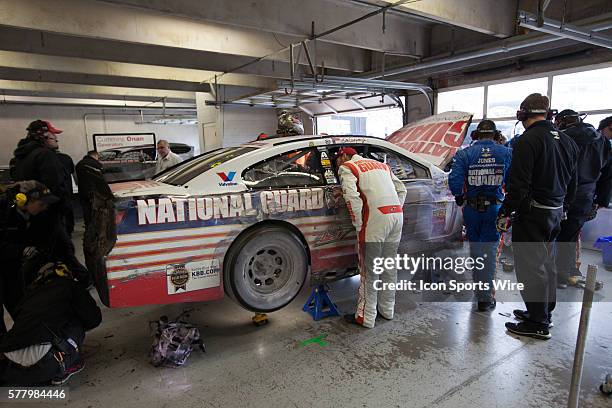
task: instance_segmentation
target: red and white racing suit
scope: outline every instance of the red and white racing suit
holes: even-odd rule
[[[406,195],[406,189],[403,183],[393,174],[388,165],[371,159],[365,159],[358,155],[354,155],[351,159],[340,166],[339,173],[345,201],[358,235],[359,270],[361,279],[358,294],[358,301],[355,317],[358,323],[366,327],[374,327],[377,310],[387,319],[392,319],[394,312],[395,290],[375,290],[374,280],[380,280],[384,283],[395,283],[397,279],[397,271],[395,267],[384,270],[381,274],[374,273],[374,259],[395,258],[401,237],[403,221],[403,205]]]

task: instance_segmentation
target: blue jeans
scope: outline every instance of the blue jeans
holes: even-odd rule
[[[479,301],[484,302],[492,300],[494,296],[493,285],[492,283],[495,275],[496,265],[496,256],[500,235],[496,229],[496,220],[500,205],[489,205],[485,212],[479,212],[471,206],[466,205],[463,211],[464,223],[466,227],[468,240],[470,244],[470,256],[474,259],[481,257],[484,258],[484,268],[479,270],[477,262],[473,269],[473,276],[474,282],[481,282],[490,284],[488,290],[476,290],[476,295]]]

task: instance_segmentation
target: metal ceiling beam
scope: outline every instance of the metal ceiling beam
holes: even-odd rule
[[[57,82],[74,83],[159,89],[168,89],[210,92],[210,85],[200,83],[204,80],[217,72],[191,69],[95,60],[93,59],[45,55],[21,52],[5,51],[0,51],[0,71],[12,72],[11,77],[0,73],[0,79],[31,80],[38,80],[44,82]],[[256,76],[240,74],[231,74],[223,78],[220,85],[249,86],[263,88],[269,88],[275,86],[275,80]]]
[[[167,90],[143,89],[119,87],[84,85],[37,82],[5,80],[0,80],[0,101],[3,94],[10,95],[56,96],[62,96],[90,98],[121,99],[130,100],[134,98],[145,100],[158,100],[162,98],[179,102],[186,102],[195,100],[195,92],[190,92]]]
[[[542,18],[538,23],[538,16],[523,10],[519,10],[518,14],[519,24],[522,27],[528,28],[532,30],[546,33],[558,37],[607,48],[612,50],[612,36],[598,33],[596,31],[587,29],[548,18]]]
[[[434,1],[414,1],[401,5],[398,9],[446,24],[456,26],[502,38],[506,38],[515,34],[515,24],[514,17],[517,11],[517,0],[460,0],[436,0]],[[386,0],[382,3],[394,3],[394,0]]]
[[[270,59],[288,61],[288,54],[275,54],[287,44],[302,40],[303,36],[272,35],[271,33],[166,14],[150,10],[139,9],[90,0],[0,0],[0,28],[5,32],[29,30],[36,33],[29,42],[18,37],[4,49],[32,52],[30,47],[37,49],[44,48],[46,52],[36,51],[45,54],[58,55],[44,43],[45,33],[55,34],[56,41],[72,41],[74,56],[86,56],[94,58],[88,51],[90,43],[94,45],[104,41],[102,48],[113,48],[102,52],[109,54],[119,54],[119,61],[141,63],[147,60],[147,53],[153,46],[169,52],[179,50],[200,60],[199,68],[223,72],[236,64],[219,67],[218,58],[231,57],[249,60],[260,56],[273,54]],[[332,69],[362,72],[369,63],[365,50],[321,42],[317,47],[317,61],[325,59],[325,66]],[[54,46],[66,51],[66,45],[59,43]],[[217,66],[217,68],[207,68],[206,63]],[[268,75],[272,69],[270,65],[266,67]]]
[[[545,45],[553,48],[567,39],[548,35],[533,35],[529,34],[501,41],[490,47],[469,51],[459,52],[452,56],[439,58],[428,58],[419,63],[385,70],[384,76],[388,77],[409,74],[418,75],[425,74],[430,75],[436,72],[445,71],[467,67],[515,57],[516,53],[529,53],[530,49]],[[612,29],[612,14],[609,13],[598,17],[598,22],[589,21],[583,23],[588,25],[584,28],[597,32]],[[360,78],[375,79],[383,77],[383,72],[370,72],[357,76]]]
[[[204,1],[182,0],[103,0],[113,5],[126,6],[183,17],[276,34],[308,38],[311,34],[311,22],[315,21],[317,31],[322,31],[337,26],[339,22],[352,20],[382,6],[378,5],[357,4],[353,2],[322,0],[267,0],[263,2],[248,0],[210,0]],[[386,30],[382,36],[382,22],[379,18],[366,20],[320,39],[321,42],[343,45],[377,51],[395,51],[401,53],[422,53],[426,35],[426,23],[417,17],[413,18],[406,13],[400,15],[387,13],[385,21]],[[299,10],[299,12],[286,12],[289,10]]]

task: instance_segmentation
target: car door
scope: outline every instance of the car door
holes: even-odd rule
[[[434,191],[434,184],[428,169],[421,164],[387,148],[371,145],[364,153],[366,158],[372,159],[387,164],[396,177],[404,183],[407,193],[403,208],[404,220],[400,253],[414,253],[426,250],[432,237],[445,227],[444,219],[440,219],[436,216],[437,200]]]
[[[253,193],[254,197],[266,195],[272,198],[265,205],[264,216],[270,219],[279,219],[290,223],[300,230],[309,247],[311,256],[311,281],[314,283],[344,276],[347,269],[356,267],[357,263],[355,247],[355,232],[341,197],[341,190],[328,153],[325,149],[320,150],[314,146],[300,149],[292,149],[249,167],[242,173],[242,180]],[[286,194],[299,194],[301,202],[304,194],[312,194],[312,208],[300,208],[299,212],[294,211],[288,212],[282,210],[288,205],[282,202]],[[270,211],[269,207],[271,202],[280,207],[281,211]],[[318,205],[314,204],[316,194]]]

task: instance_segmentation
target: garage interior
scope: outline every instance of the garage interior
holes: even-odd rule
[[[364,0],[206,0],[0,0],[0,168],[6,169],[29,122],[44,118],[60,128],[59,148],[76,162],[94,147],[94,134],[153,132],[160,139],[192,146],[195,155],[256,140],[258,133],[276,134],[278,113],[287,109],[300,115],[306,134],[365,134],[384,138],[404,125],[443,111],[472,112],[472,131],[481,119],[493,119],[508,140],[522,131],[514,116],[520,102],[533,91],[548,95],[555,110],[570,108],[588,114],[585,121],[594,125],[612,114],[612,2],[605,0],[420,0],[394,1]],[[378,322],[371,331],[351,326],[334,317],[316,321],[301,309],[311,290],[307,283],[297,298],[282,310],[269,314],[269,324],[256,328],[251,322],[252,315],[228,298],[215,302],[112,309],[102,306],[103,324],[87,334],[84,349],[87,369],[71,380],[68,407],[332,407],[565,407],[570,387],[583,290],[573,286],[560,293],[553,336],[547,343],[509,335],[503,327],[513,310],[521,306],[521,296],[516,290],[516,302],[500,302],[491,314],[478,313],[471,302],[418,302],[410,293],[398,293],[395,320]],[[581,407],[609,407],[612,401],[597,390],[607,373],[612,373],[611,277],[593,243],[599,236],[612,235],[612,208],[607,208],[583,230],[582,265],[597,264],[603,288],[596,293],[590,319],[580,394]],[[185,366],[173,369],[152,367],[147,356],[153,338],[150,323],[163,315],[173,317],[188,309],[191,322],[200,328],[207,353],[193,352]],[[359,276],[329,284],[330,296],[343,312],[354,310]],[[73,240],[82,260],[83,223],[78,221]]]

